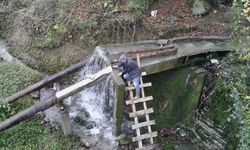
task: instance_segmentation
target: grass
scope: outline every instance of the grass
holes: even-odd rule
[[[65,137],[61,131],[54,131],[52,132],[45,128],[40,125],[41,119],[41,113],[32,118],[0,133],[0,150],[11,149],[46,149],[77,149],[80,145],[79,141],[75,138],[70,136]],[[26,108],[33,104],[34,102],[30,96],[26,96],[22,98],[18,101],[12,104],[6,104],[2,102],[4,98],[13,94],[40,79],[41,79],[42,75],[38,72],[29,68],[14,64],[10,63],[0,62],[0,121],[2,121],[9,117]]]

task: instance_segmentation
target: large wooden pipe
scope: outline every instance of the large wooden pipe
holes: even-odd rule
[[[17,124],[30,118],[36,114],[37,113],[45,110],[51,107],[57,103],[61,100],[83,89],[93,85],[105,79],[109,73],[110,74],[112,71],[112,67],[110,66],[108,67],[103,69],[95,74],[94,74],[83,80],[69,87],[58,92],[53,96],[44,101],[42,101],[22,111],[11,117],[0,123],[0,132],[5,130]]]
[[[22,90],[18,92],[11,96],[8,97],[3,101],[8,103],[13,102],[27,94],[28,94],[38,89],[43,87],[49,83],[50,83],[56,80],[66,74],[71,73],[84,66],[88,61],[88,59],[86,59],[69,67],[57,73],[47,77],[34,84],[33,84]]]

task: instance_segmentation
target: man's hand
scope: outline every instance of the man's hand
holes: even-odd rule
[[[112,68],[117,69],[119,69],[118,65],[113,65]]]

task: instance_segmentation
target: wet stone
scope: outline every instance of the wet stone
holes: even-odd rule
[[[122,133],[128,134],[132,134],[133,132],[132,128],[130,127],[135,123],[132,121],[124,121],[122,124],[121,129]]]
[[[86,127],[87,129],[91,129],[95,127],[96,125],[97,124],[93,121],[91,121],[87,123]]]
[[[74,122],[82,126],[85,126],[87,122],[87,121],[83,119],[79,116],[77,116],[74,118]]]

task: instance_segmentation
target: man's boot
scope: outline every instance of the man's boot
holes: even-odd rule
[[[136,97],[135,95],[134,99],[139,99],[140,97],[140,93],[136,93]]]

